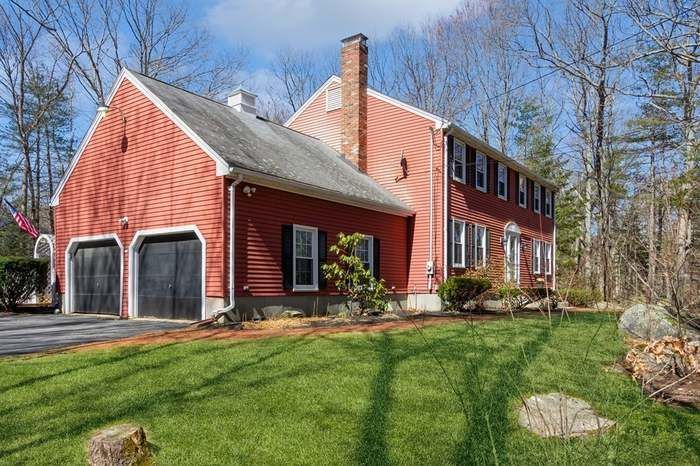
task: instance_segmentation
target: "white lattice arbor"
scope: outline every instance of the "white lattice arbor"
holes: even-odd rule
[[[43,292],[36,294],[34,300],[36,304],[43,303],[49,304],[54,302],[55,295],[56,273],[56,262],[54,236],[49,234],[41,234],[36,241],[34,249],[34,258],[39,259],[47,259],[49,263],[47,286]]]

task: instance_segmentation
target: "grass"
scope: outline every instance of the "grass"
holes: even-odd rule
[[[416,330],[241,341],[193,342],[0,360],[0,464],[85,464],[85,443],[93,430],[116,423],[135,422],[145,426],[160,464],[569,464],[700,464],[700,414],[687,409],[669,407],[644,399],[637,386],[625,376],[604,370],[625,352],[612,317],[604,314],[577,314],[549,326],[545,319],[524,319],[433,326],[424,330],[424,339]],[[518,427],[515,411],[521,397],[558,390],[588,400],[599,413],[618,422],[617,428],[599,437],[567,441],[537,438]]]

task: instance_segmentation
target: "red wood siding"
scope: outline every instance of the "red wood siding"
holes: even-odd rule
[[[414,209],[416,214],[410,225],[408,244],[408,291],[423,293],[429,291],[425,267],[429,257],[430,141],[429,128],[434,128],[434,123],[430,120],[392,104],[369,95],[368,101],[367,148],[368,160],[367,173]],[[322,140],[338,151],[340,144],[340,111],[325,112],[325,92],[322,92],[293,122],[290,127]],[[436,131],[433,151],[434,203],[434,256],[436,267],[435,278],[439,282],[442,275],[443,240],[442,233],[442,179],[442,135]],[[401,158],[402,150],[408,166],[408,176],[402,179]]]
[[[235,216],[236,224],[236,267],[235,272],[237,296],[267,296],[320,294],[311,292],[294,292],[283,289],[282,264],[282,224],[295,224],[314,227],[327,233],[327,246],[334,244],[338,232],[350,233],[358,232],[374,236],[381,241],[380,253],[380,273],[388,288],[395,287],[395,292],[406,292],[407,219],[401,217],[317,199],[255,185],[256,191],[250,198],[241,191],[248,184],[244,182],[237,187]],[[319,293],[326,294],[333,288],[329,282],[328,289]],[[333,255],[328,251],[328,260],[333,260]],[[243,291],[244,285],[249,291]]]
[[[215,163],[187,136],[126,79],[118,90],[111,104],[112,109],[99,124],[62,192],[55,213],[58,282],[60,291],[64,293],[65,253],[70,238],[117,233],[124,247],[124,273],[122,315],[126,315],[128,290],[128,248],[137,230],[195,224],[207,240],[206,296],[221,297],[225,295],[223,207],[224,180],[216,176]],[[128,215],[129,224],[127,229],[121,229],[118,219]],[[128,141],[126,152],[122,152],[123,135]],[[126,127],[122,125],[121,113],[117,109],[121,110],[126,118]]]
[[[517,172],[508,168],[508,199],[504,200],[498,197],[494,191],[496,180],[496,164],[489,161],[488,192],[486,193],[477,190],[468,184],[450,179],[449,204],[449,216],[470,223],[476,223],[484,226],[490,230],[490,258],[493,273],[492,280],[502,282],[504,278],[504,251],[501,241],[504,235],[504,229],[509,222],[516,222],[521,232],[520,287],[536,287],[536,277],[544,277],[544,273],[534,276],[532,272],[531,256],[532,252],[532,238],[551,243],[553,236],[553,220],[545,216],[543,209],[541,214],[535,214],[532,210],[532,192],[528,193],[528,208],[519,207],[517,200],[518,189]],[[450,268],[450,275],[462,273],[463,269]],[[542,208],[544,205],[544,198],[542,198]],[[468,146],[468,151],[474,150]]]

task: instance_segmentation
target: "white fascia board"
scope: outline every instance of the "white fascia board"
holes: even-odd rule
[[[229,164],[208,145],[178,117],[158,98],[138,80],[136,76],[124,67],[120,73],[112,87],[105,103],[105,105],[109,107],[118,89],[126,78],[180,129],[189,137],[210,157],[216,162],[216,172],[217,176],[223,176],[229,174]],[[50,207],[55,207],[59,205],[59,196],[83,153],[88,143],[91,139],[99,123],[105,116],[99,113],[95,117],[90,127],[59,184],[50,202]]]
[[[328,88],[330,84],[335,83],[340,83],[341,81],[340,76],[332,75],[307,99],[304,103],[284,124],[285,127],[287,127],[293,123],[299,115],[300,115],[307,109],[310,104],[314,101]]]

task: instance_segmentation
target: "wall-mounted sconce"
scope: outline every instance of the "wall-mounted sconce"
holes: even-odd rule
[[[246,185],[243,189],[243,193],[250,197],[256,192],[256,188],[248,185]]]
[[[116,109],[120,114],[122,122],[122,137],[120,146],[122,153],[126,153],[128,146],[128,139],[126,135],[126,124],[127,120],[125,114],[120,108],[107,106],[106,104],[100,104],[97,109],[97,112],[102,115],[103,119],[111,109]]]
[[[128,228],[128,225],[129,221],[128,216],[125,216],[119,219],[120,226],[124,229]]]

